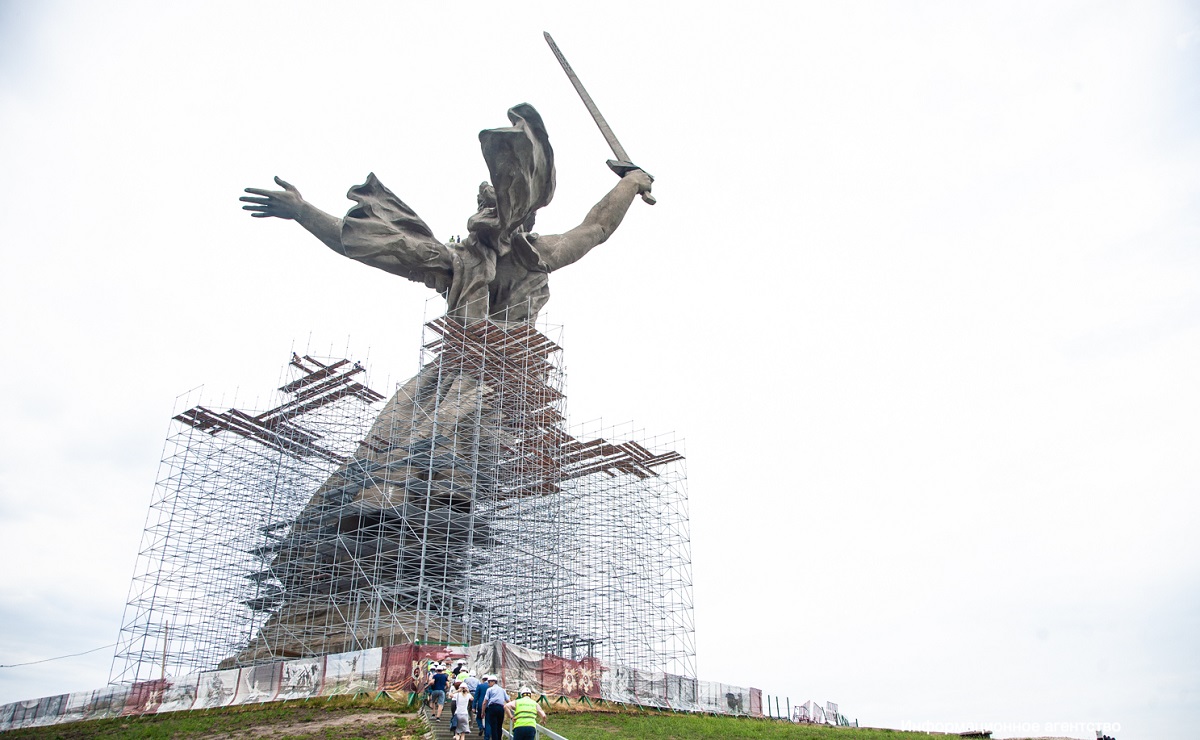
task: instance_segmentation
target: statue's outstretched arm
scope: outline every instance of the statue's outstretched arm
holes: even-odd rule
[[[607,240],[620,224],[634,198],[641,193],[650,191],[652,181],[645,172],[636,169],[628,172],[606,196],[593,207],[580,225],[561,235],[549,235],[540,237],[537,243],[539,253],[551,271],[576,262],[592,249]]]
[[[294,220],[319,239],[331,249],[341,254],[346,255],[341,238],[342,220],[323,212],[303,199],[296,187],[276,176],[273,180],[284,190],[276,191],[254,188],[244,188],[252,196],[242,196],[239,200],[248,204],[241,207],[245,210],[251,211],[251,215],[258,218],[273,217],[289,220]]]
[[[443,293],[452,280],[452,258],[447,248],[435,239],[425,224],[371,175],[367,184],[352,189],[351,194],[361,204],[345,219],[335,218],[306,202],[295,187],[276,176],[275,181],[284,190],[276,191],[254,188],[244,189],[250,196],[242,196],[243,208],[258,218],[273,217],[295,221],[337,253],[363,263],[426,285]],[[375,193],[372,207],[363,207],[363,200]],[[375,216],[375,207],[383,211],[384,217]]]

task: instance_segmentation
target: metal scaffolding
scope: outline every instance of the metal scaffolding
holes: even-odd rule
[[[559,328],[491,320],[465,321],[445,316],[425,324],[420,371],[388,400],[368,387],[363,366],[349,361],[293,355],[275,407],[260,413],[193,406],[173,418],[114,659],[111,681],[123,683],[206,670],[405,643],[430,642],[469,644],[501,640],[569,658],[594,657],[608,663],[695,677],[690,548],[683,458],[672,436],[647,438],[628,425],[616,431],[596,424],[567,428]]]

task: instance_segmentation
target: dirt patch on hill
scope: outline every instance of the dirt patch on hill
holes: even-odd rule
[[[383,711],[371,711],[359,713],[336,713],[298,720],[287,720],[245,729],[195,736],[207,740],[301,740],[307,738],[335,738],[404,739],[420,737],[426,729],[415,714],[405,714]]]

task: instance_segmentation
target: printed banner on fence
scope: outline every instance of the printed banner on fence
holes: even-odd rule
[[[84,720],[86,716],[93,692],[91,691],[84,691],[82,692],[72,692],[68,697],[67,702],[61,717],[62,722],[72,722]]]
[[[717,713],[728,714],[746,714],[749,707],[748,689],[724,684],[718,682],[698,681],[698,703],[701,710]]]
[[[644,705],[665,708],[669,707],[667,696],[667,682],[666,673],[636,670],[634,674],[634,690],[639,702]]]
[[[511,693],[523,687],[552,696],[600,698],[620,703],[736,715],[771,716],[784,712],[780,705],[763,707],[763,691],[660,672],[642,671],[619,665],[604,665],[596,658],[573,660],[498,641],[475,646],[406,644],[149,681],[0,705],[0,730],[42,726],[79,720],[207,708],[261,702],[358,693],[423,691],[429,680],[429,665],[435,661],[452,665],[459,658],[469,659],[469,666],[476,677],[495,673]],[[793,721],[824,723],[845,722],[833,701],[821,705],[811,701],[791,708]]]
[[[616,666],[603,666],[603,676],[601,682],[601,692],[603,700],[624,703],[637,703],[634,688],[634,669],[616,665]]]
[[[229,706],[233,702],[236,691],[239,672],[237,668],[204,673],[200,673],[196,700],[192,708],[199,709]]]
[[[589,697],[597,699],[601,698],[601,667],[599,661],[593,658],[586,658],[582,661],[575,661],[552,655],[545,655],[542,660],[540,681],[542,693],[554,696],[563,696],[573,698]]]
[[[123,715],[130,692],[129,686],[108,686],[91,692],[85,712],[85,719],[90,720],[111,718]]]
[[[130,687],[130,692],[125,698],[125,706],[121,710],[121,715],[140,715],[149,714],[159,708],[158,704],[162,703],[162,693],[168,682],[162,679],[156,679],[149,681],[138,681]]]
[[[239,675],[235,696],[232,703],[238,705],[272,701],[279,692],[280,677],[282,672],[282,663],[273,663],[247,667],[242,669]]]
[[[418,672],[415,647],[409,644],[387,646],[382,649],[380,684],[380,689],[391,694],[398,694],[416,691],[415,676]]]
[[[197,673],[183,676],[168,678],[161,702],[156,711],[160,713],[187,710],[191,709],[197,697],[199,678]]]
[[[382,648],[382,665],[380,671],[380,689],[389,693],[422,692],[428,683],[429,677],[428,666],[430,662],[442,662],[451,664],[458,659],[468,659],[468,652],[464,646],[398,644]]]
[[[69,694],[63,694],[32,700],[17,702],[14,707],[11,723],[12,729],[31,727],[40,727],[55,724],[60,721],[66,707]]]
[[[277,695],[278,700],[302,699],[318,695],[321,688],[324,672],[325,656],[303,658],[284,662],[281,667],[280,689]]]
[[[167,683],[163,678],[147,681],[134,683],[131,687],[122,711],[122,715],[137,715],[155,712],[161,702]]]
[[[321,691],[322,696],[363,693],[374,693],[379,690],[382,655],[381,647],[366,650],[335,654],[326,656],[325,675]]]
[[[696,711],[700,708],[697,702],[697,681],[693,678],[671,674],[667,674],[667,702],[672,709],[684,711]]]
[[[10,721],[10,727],[14,729],[32,726],[32,724],[37,716],[38,705],[40,700],[36,699],[14,702],[13,709]]]
[[[480,680],[485,675],[491,674],[500,675],[501,647],[502,643],[497,641],[471,646],[468,650],[468,657],[471,669]]]
[[[507,643],[501,643],[501,655],[500,684],[512,694],[524,686],[541,694],[541,683],[540,679],[541,665],[544,654]]]

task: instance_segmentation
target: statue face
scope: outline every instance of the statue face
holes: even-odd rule
[[[489,183],[483,182],[479,187],[477,198],[478,211],[468,219],[468,231],[476,236],[479,241],[492,249],[496,249],[499,243],[500,231],[500,222],[498,216],[498,206],[495,191]]]
[[[475,235],[480,242],[494,249],[497,245],[501,229],[496,207],[494,205],[480,208],[478,212],[469,218],[467,227],[469,232]]]

